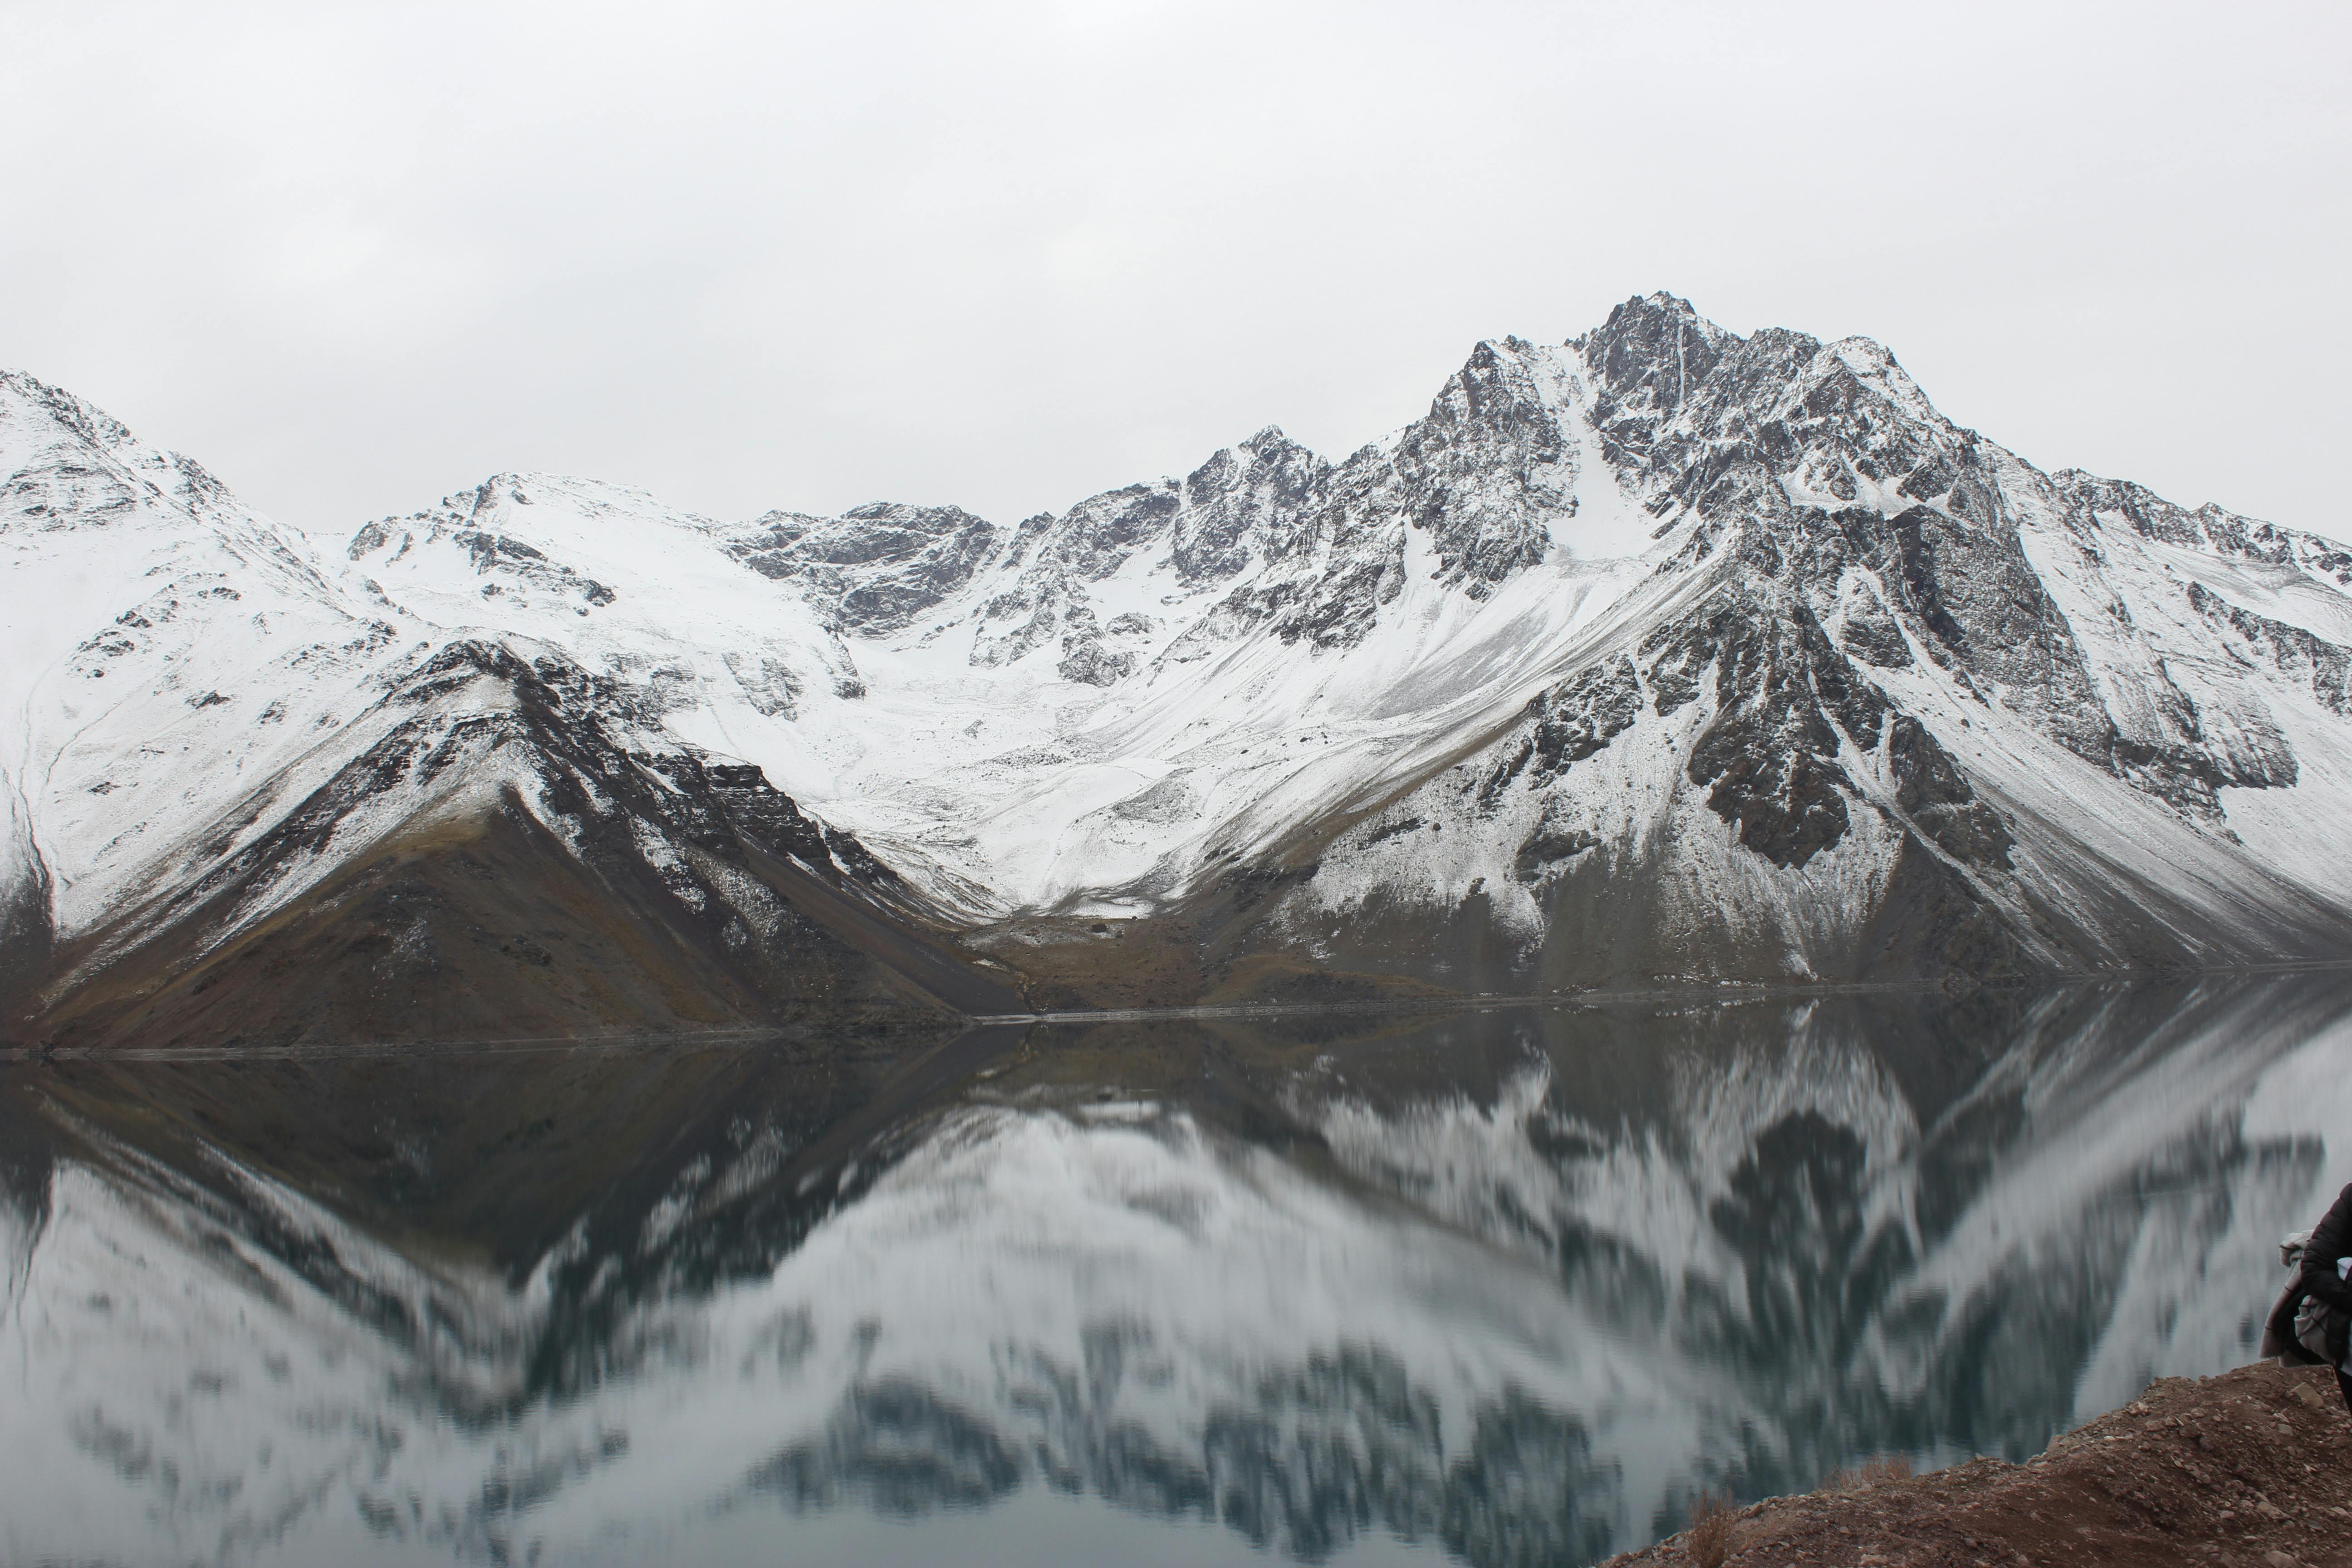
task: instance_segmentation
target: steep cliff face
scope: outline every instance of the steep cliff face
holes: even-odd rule
[[[2334,958],[2352,951],[2352,838],[2318,829],[2352,809],[2352,552],[2328,541],[2068,469],[2046,472],[1943,416],[1880,345],[1772,330],[1740,337],[1655,294],[1568,344],[1482,343],[1412,425],[1333,463],[1268,428],[1194,468],[1003,528],[954,508],[886,504],[728,524],[594,481],[504,474],[417,513],[366,524],[332,557],[240,507],[209,475],[26,376],[0,383],[0,535],[21,594],[8,610],[0,904],[16,1015],[43,1012],[237,879],[303,900],[445,805],[423,786],[321,796],[371,757],[426,754],[405,694],[457,658],[504,729],[472,728],[470,822],[520,808],[590,866],[554,801],[572,787],[667,845],[681,778],[742,769],[827,836],[868,947],[908,939],[929,995],[1012,997],[972,951],[1025,973],[1029,999],[1140,1001],[1408,987],[1514,991],[1678,980],[1898,978]],[[697,942],[755,999],[816,995],[763,958],[730,958],[723,916]],[[629,796],[617,757],[671,782]],[[843,968],[824,995],[869,995]]]
[[[873,502],[830,520],[774,511],[725,534],[729,551],[765,577],[804,582],[814,598],[831,605],[845,629],[872,635],[902,630],[943,599],[965,586],[999,540],[996,526],[954,507],[923,508]]]

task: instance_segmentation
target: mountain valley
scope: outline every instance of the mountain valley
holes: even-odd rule
[[[1934,983],[2336,962],[2352,948],[2352,555],[2331,540],[2021,458],[1946,418],[1878,344],[1769,330],[1741,338],[1660,293],[1565,344],[1482,342],[1417,422],[1335,463],[1268,427],[1195,468],[1006,526],[947,505],[713,521],[587,479],[502,474],[415,513],[366,522],[333,551],[245,507],[207,472],[29,375],[0,374],[0,538],[12,593],[0,620],[0,991],[9,1038],[59,1048],[527,1037],[1215,1003],[1385,1001],[1745,984]]]

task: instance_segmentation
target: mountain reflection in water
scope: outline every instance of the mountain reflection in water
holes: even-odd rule
[[[2205,1373],[2251,1358],[2276,1271],[2275,1237],[2313,1219],[2351,1166],[2352,978],[2306,974],[2188,984],[1654,1006],[997,1026],[963,1035],[486,1054],[15,1063],[0,1076],[0,1552],[10,1562],[614,1562],[1355,1559],[1582,1563],[1675,1528],[1697,1491],[1773,1494],[1871,1454],[2023,1456],[2163,1373]]]

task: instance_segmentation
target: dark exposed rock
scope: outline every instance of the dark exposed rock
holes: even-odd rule
[[[1780,866],[1801,868],[1816,853],[1842,840],[1850,826],[1844,787],[1851,782],[1835,763],[1825,762],[1810,746],[1820,732],[1805,721],[1813,716],[1794,710],[1767,710],[1757,722],[1737,727],[1715,726],[1702,735],[1688,767],[1693,783],[1711,785],[1707,805],[1719,816],[1738,826],[1740,844]],[[1788,721],[1789,733],[1770,736],[1769,745],[1762,727],[1775,720]]]
[[[1596,753],[1635,721],[1643,700],[1640,685],[1631,658],[1622,657],[1591,668],[1535,700],[1529,710],[1538,718],[1530,740],[1534,776],[1538,782],[1549,779],[1571,763]]]
[[[1187,477],[1181,487],[1182,507],[1171,530],[1171,557],[1182,582],[1192,584],[1228,579],[1248,563],[1254,545],[1271,557],[1287,556],[1298,548],[1297,529],[1316,509],[1332,468],[1328,462],[1270,426],[1246,441],[1215,455]]]
[[[1482,598],[1500,583],[1546,558],[1551,517],[1574,515],[1573,473],[1556,408],[1537,384],[1521,342],[1508,339],[1502,346],[1483,342],[1436,398],[1428,416],[1408,428],[1392,459],[1401,491],[1395,499],[1412,525],[1431,532],[1440,580]]]
[[[498,510],[506,504],[533,504],[514,476],[499,475],[469,491],[446,499],[439,508],[402,518],[377,520],[356,531],[346,551],[353,562],[389,549],[389,560],[397,561],[415,545],[416,534],[446,538],[463,550],[477,574],[508,580],[483,584],[479,593],[488,599],[502,595],[511,584],[578,600],[583,607],[604,607],[617,602],[615,589],[550,558],[537,547],[497,530]]]
[[[2071,468],[2050,476],[2055,488],[2082,512],[2117,519],[2146,537],[2187,548],[2205,549],[2273,565],[2294,565],[2332,577],[2340,585],[2352,588],[2352,549],[2313,535],[2293,531],[2209,504],[2191,510],[2167,500],[2137,483],[2098,478]]]
[[[1174,480],[1163,480],[1091,497],[1060,518],[1043,513],[1024,521],[1016,531],[998,570],[1013,574],[1013,583],[983,603],[971,659],[977,666],[996,666],[1022,658],[1063,632],[1060,667],[1066,678],[1098,685],[1111,685],[1134,670],[1133,656],[1105,652],[1087,586],[1118,571],[1138,552],[1165,544],[1185,511],[1184,491]]]
[[[1083,602],[1071,605],[1063,624],[1062,656],[1056,669],[1064,679],[1102,687],[1111,686],[1133,671],[1136,661],[1133,654],[1105,649],[1093,610]]]
[[[1789,412],[1759,424],[1744,448],[1834,493],[1845,476],[1875,483],[1903,472],[1911,492],[1938,500],[1894,511],[1763,506],[1738,525],[1736,553],[1747,579],[1779,583],[1767,597],[1776,607],[1813,597],[1849,569],[1865,569],[1887,594],[1868,593],[1845,614],[1840,641],[1853,658],[1876,668],[1904,668],[1911,658],[1903,626],[1969,690],[1992,690],[2076,754],[2197,818],[2216,817],[2220,786],[2278,783],[2291,765],[2282,744],[2230,747],[2208,741],[2193,702],[2157,669],[2147,685],[2161,731],[2127,735],[2108,717],[2082,651],[1981,476],[1972,437],[1933,447],[1888,432],[1877,393],[1848,368],[1813,381]],[[1693,773],[1733,779],[1732,795],[1747,792],[1750,779],[1811,795],[1816,826],[1794,842],[1833,841],[1839,811],[1824,794],[1836,766],[1816,747],[1806,763],[1745,765],[1720,733],[1703,739]],[[1826,648],[1811,647],[1806,658],[1822,704],[1863,750],[1875,745],[1880,700],[1855,664]],[[1668,713],[1696,696],[1700,673],[1722,643],[1720,627],[1695,639],[1664,642],[1654,633],[1643,652],[1660,654],[1649,673],[1658,710]],[[1764,343],[1764,334],[1723,357],[1718,375],[1736,375]],[[1833,433],[1837,468],[1825,469],[1818,429],[1805,429],[1806,417]],[[1811,612],[1790,614],[1801,640],[1812,643]],[[1709,384],[1690,399],[1702,410],[1724,390]],[[1761,819],[1742,806],[1743,843]],[[1769,702],[1776,727],[1789,713],[1787,703]]]
[[[1840,727],[1863,750],[1877,745],[1885,701],[1832,645],[1801,601],[1769,605],[1741,591],[1726,591],[1691,620],[1656,631],[1642,645],[1660,714],[1671,714],[1696,698],[1705,670],[1714,668],[1715,711],[1695,742],[1686,772],[1692,783],[1709,788],[1709,807],[1739,828],[1739,843],[1778,864],[1797,868],[1843,837],[1850,826],[1845,799],[1858,792],[1840,762]]]
[[[1651,467],[1660,426],[1683,410],[1693,389],[1706,383],[1727,349],[1738,347],[1741,340],[1699,317],[1686,301],[1660,293],[1627,300],[1615,308],[1603,326],[1572,344],[1593,370],[1598,383],[1593,419],[1612,465],[1638,471]]]
[[[1875,584],[1843,616],[1839,640],[1856,659],[1877,668],[1903,668],[1920,647],[1972,693],[1991,693],[2076,755],[2200,821],[2218,818],[2220,786],[2277,784],[2292,777],[2292,756],[2252,705],[2213,733],[2158,661],[2137,674],[2146,700],[2126,723],[2111,716],[2075,636],[2027,556],[1995,462],[1973,434],[1942,422],[1881,348],[1858,339],[1832,346],[1777,330],[1742,340],[1696,323],[1679,301],[1661,296],[1621,306],[1609,326],[1577,343],[1601,389],[1595,419],[1622,469],[1657,486],[1654,508],[1687,505],[1711,522],[1695,536],[1689,556],[1664,569],[1686,569],[1727,542],[1750,576],[1772,579],[1811,598],[1822,614],[1842,573],[1862,571]],[[2050,481],[2056,504],[2122,518],[2151,538],[2352,579],[2352,557],[2326,543],[2206,507],[2189,513],[2138,489],[2066,471]],[[1669,665],[1652,682],[1662,711],[1686,701],[1696,671]]]
[[[1098,581],[1117,572],[1136,551],[1161,542],[1182,503],[1182,489],[1171,481],[1163,480],[1097,495],[1079,503],[1055,525],[1040,550],[1062,568],[1084,582]],[[1022,545],[1016,541],[1014,554],[1018,558]]]
[[[2029,973],[2036,966],[2017,927],[1984,899],[1961,872],[1924,847],[1916,837],[1906,834],[1897,842],[1894,865],[1877,902],[1853,940],[1857,969],[1887,976],[1942,974],[1988,978]]]
[[[2008,867],[2011,838],[1997,814],[1981,802],[1951,757],[1914,717],[1896,714],[1888,733],[1888,767],[1896,784],[1895,804],[1946,853],[1972,865]]]
[[[1546,824],[1522,844],[1514,860],[1514,875],[1521,881],[1534,881],[1552,867],[1598,847],[1601,839],[1588,830]]]
[[[1077,640],[1073,638],[1065,640],[1065,651],[1056,668],[1058,674],[1065,679],[1101,687],[1110,687],[1134,671],[1135,660],[1131,654],[1108,652],[1097,639]]]
[[[1198,815],[1201,804],[1195,790],[1180,775],[1171,775],[1135,795],[1113,805],[1110,814],[1123,820],[1158,824],[1185,820]]]
[[[52,905],[54,885],[51,872],[37,853],[29,833],[11,817],[0,817],[0,828],[16,840],[1,849],[25,872],[0,883],[0,1039],[14,1044],[10,1028],[47,974],[56,951],[56,932]]]
[[[769,577],[797,581],[836,614],[845,630],[877,636],[907,627],[968,584],[998,542],[995,525],[954,507],[926,508],[879,502],[860,506],[831,520],[776,511],[757,520],[729,540],[729,549],[748,565]]]
[[[768,656],[730,649],[722,659],[756,710],[765,715],[791,720],[797,718],[803,691],[801,679],[787,663]]]
[[[1839,641],[1848,653],[1861,661],[1879,668],[1896,669],[1908,668],[1914,660],[1896,622],[1880,607],[1874,606],[1849,615],[1840,629]]]
[[[1062,572],[1051,566],[1025,574],[1013,588],[992,596],[981,609],[981,625],[971,658],[973,664],[990,668],[1016,660],[1045,643],[1057,630],[1070,590]],[[993,629],[996,623],[1018,622],[1002,632]]]
[[[277,1028],[353,1027],[352,1007],[373,1008],[373,1031],[446,1033],[452,1012],[430,1002],[464,974],[473,1029],[614,1000],[642,1015],[761,1016],[776,1006],[929,1008],[914,997],[939,985],[1018,1003],[1004,987],[973,977],[888,914],[904,884],[852,835],[813,819],[752,765],[709,761],[692,749],[636,750],[644,693],[550,655],[527,661],[505,645],[462,640],[436,651],[384,700],[399,717],[378,740],[256,838],[232,852],[231,836],[205,847],[212,868],[141,918],[143,946],[110,966],[131,976],[161,963],[166,975],[119,998],[104,984],[85,988],[69,1012],[35,1020],[36,1033],[103,1039],[121,1031],[173,1031],[167,1043],[215,1039],[207,994],[246,952],[278,953],[265,967],[301,966],[299,943],[325,941],[344,955],[287,991]],[[454,840],[480,847],[436,851],[409,871],[402,852],[353,851],[337,834],[389,793],[483,773],[531,781]],[[202,944],[194,969],[172,954],[205,932],[234,929],[235,911],[314,856],[337,853],[358,890],[310,901],[222,947]],[[509,700],[450,712],[433,700],[486,679],[502,684]],[[588,963],[589,947],[554,946],[533,928],[482,924],[531,919],[606,954]],[[425,1011],[406,1013],[366,976],[371,964]],[[491,953],[511,967],[506,982],[480,966]]]
[[[2337,714],[2352,714],[2352,650],[2324,640],[2305,629],[2235,606],[2200,584],[2190,583],[2187,592],[2190,605],[2208,620],[2229,628],[2248,646],[2249,652],[2266,660],[2281,671],[2305,679],[2320,705]],[[2292,774],[2283,783],[2294,783]]]
[[[1478,792],[1482,803],[1491,805],[1504,789],[1526,772],[1532,788],[1546,784],[1574,763],[1596,753],[1634,722],[1642,705],[1642,690],[1631,658],[1622,655],[1589,668],[1531,700],[1526,711],[1533,726],[1506,760],[1488,773]]]
[[[1911,609],[1953,662],[1977,679],[1990,681],[2040,705],[2040,719],[2079,752],[2095,752],[2104,712],[2072,632],[2024,554],[2015,529],[1972,526],[1922,506],[1887,519],[1871,556],[1887,560]]]
[[[1533,346],[1515,339],[1483,344],[1392,448],[1367,447],[1336,468],[1271,428],[1212,458],[1184,479],[1116,490],[1024,524],[1005,555],[1015,582],[984,605],[976,662],[1000,664],[1039,647],[1087,590],[1142,549],[1165,549],[1181,582],[1198,588],[1234,579],[1255,563],[1265,570],[1239,584],[1165,652],[1170,662],[1186,663],[1253,627],[1269,627],[1286,642],[1335,648],[1353,647],[1376,625],[1378,610],[1402,591],[1406,531],[1428,531],[1442,580],[1476,599],[1548,555],[1553,521],[1574,517],[1576,468],[1556,389],[1547,387]]]
[[[1178,638],[1162,657],[1184,663],[1255,626],[1279,617],[1287,640],[1350,641],[1362,634],[1361,613],[1369,607],[1360,583],[1363,528],[1328,491],[1332,466],[1271,427],[1214,456],[1182,480],[1135,486],[1087,499],[1059,518],[1045,513],[1022,523],[1003,563],[1014,580],[982,606],[972,661],[993,666],[1022,658],[1069,626],[1061,660],[1066,679],[1108,685],[1133,672],[1133,658],[1083,646],[1095,640],[1089,586],[1120,569],[1139,551],[1165,550],[1181,583],[1210,587],[1260,562],[1287,563],[1280,573],[1237,589]],[[1150,631],[1148,618],[1129,614],[1114,618],[1103,636],[1140,636]],[[1394,595],[1375,564],[1370,587]]]
[[[1223,874],[1216,884],[1219,889],[1230,896],[1234,912],[1247,911],[1278,891],[1313,879],[1320,869],[1318,862],[1297,866],[1275,865],[1237,868]]]
[[[629,750],[610,726],[629,715],[634,699],[614,683],[551,657],[527,663],[505,646],[464,640],[442,648],[387,700],[415,708],[485,676],[509,684],[515,700],[440,725],[423,716],[399,723],[251,845],[211,868],[184,897],[196,900],[328,846],[340,826],[371,799],[408,783],[430,784],[448,769],[505,744],[526,747],[535,758],[543,809],[570,824],[589,863],[632,864],[642,857],[635,823],[653,823],[678,841],[724,859],[740,859],[734,835],[746,830],[832,882],[849,876],[887,885],[896,878],[851,837],[820,826],[748,764],[706,764],[690,751],[654,753]],[[698,909],[724,906],[727,891],[689,867],[677,865],[665,875]]]

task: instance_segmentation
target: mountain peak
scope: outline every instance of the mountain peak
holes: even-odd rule
[[[1575,344],[1605,385],[1623,398],[1644,387],[1660,412],[1671,415],[1724,356],[1744,340],[1697,313],[1688,301],[1662,291],[1631,299],[1615,307],[1605,323]]]
[[[1654,336],[1680,330],[1712,344],[1737,343],[1738,336],[1699,313],[1689,300],[1660,289],[1644,296],[1633,296],[1616,305],[1601,326],[1570,342],[1570,347],[1581,347],[1597,339]]]
[[[107,525],[143,512],[148,503],[161,498],[171,503],[163,515],[217,527],[233,515],[252,521],[256,515],[235,506],[225,485],[194,458],[145,443],[121,423],[86,400],[19,370],[0,370],[0,477],[8,477],[9,511],[44,528],[68,525],[78,519]]]
[[[18,369],[0,369],[0,418],[23,417],[26,412],[67,429],[102,450],[135,443],[137,437],[122,424],[77,395]]]
[[[876,500],[855,506],[841,513],[838,521],[886,521],[928,532],[941,533],[953,531],[984,521],[955,505],[927,506],[916,503]]]

